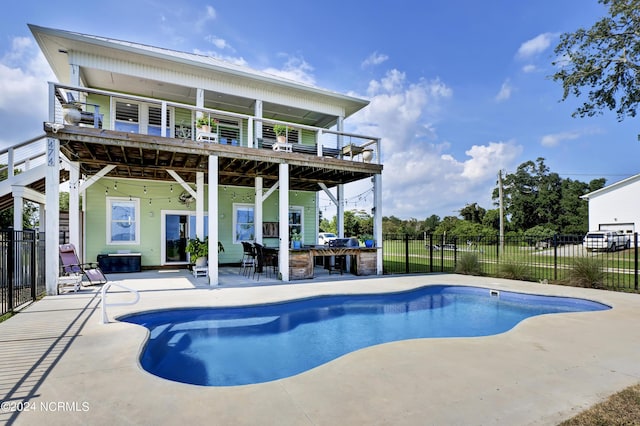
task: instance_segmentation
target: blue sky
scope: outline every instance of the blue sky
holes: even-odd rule
[[[553,50],[561,33],[590,26],[607,12],[596,0],[514,0],[381,1],[365,6],[360,2],[326,0],[321,3],[293,1],[177,2],[117,0],[78,7],[78,3],[65,0],[44,4],[36,0],[22,0],[19,7],[4,12],[0,18],[0,150],[40,134],[42,122],[46,119],[46,82],[53,78],[27,27],[27,23],[209,55],[329,89],[370,99],[371,105],[346,121],[348,130],[383,137],[383,215],[407,218],[454,215],[467,204],[477,202],[486,209],[494,208],[490,199],[498,171],[514,172],[520,163],[543,156],[551,170],[567,178],[586,182],[603,176],[609,184],[638,173],[640,127],[630,118],[620,123],[611,111],[593,118],[571,118],[577,99],[560,102],[562,87],[548,77],[553,73]],[[347,188],[348,208],[370,209],[372,200],[368,181]]]

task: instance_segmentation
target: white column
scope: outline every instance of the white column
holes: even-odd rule
[[[196,175],[196,237],[201,240],[204,240],[204,172],[197,172]],[[213,215],[212,214],[211,210],[209,210],[209,216]]]
[[[196,91],[196,107],[199,108],[204,108],[204,89],[200,88],[197,88]]]
[[[161,136],[164,137],[171,136],[166,134],[167,128],[169,123],[167,123],[167,103],[168,102],[164,101],[161,104]]]
[[[262,100],[256,100],[254,107],[254,116],[257,118],[263,118],[263,104]],[[264,137],[262,131],[263,128],[263,124],[261,120],[255,120],[255,139]],[[250,147],[254,146],[253,145],[253,140],[248,142],[251,143]]]
[[[337,184],[337,198],[338,202],[336,220],[338,237],[342,238],[345,237],[344,232],[344,184]],[[344,129],[344,118],[340,116],[337,119],[336,127],[338,131],[342,132]],[[343,145],[343,136],[338,134],[337,139],[337,147],[340,152]]]
[[[200,88],[196,88],[196,107],[199,108],[204,108],[204,89]],[[197,129],[192,128],[194,127],[192,122],[191,126],[194,133],[192,137],[193,140],[196,140],[197,133]],[[197,110],[195,118],[196,120],[202,117],[203,117],[203,113]]]
[[[45,177],[46,187],[46,243],[45,247],[46,253],[46,291],[48,295],[57,295],[57,281],[59,270],[59,175],[60,168],[59,157],[59,140],[54,138],[47,138],[46,142],[47,164]]]
[[[382,247],[383,243],[382,230],[382,178],[381,174],[376,174],[372,179],[373,183],[374,207],[373,220],[374,218],[374,237],[377,249],[377,275],[383,275],[383,254]]]
[[[83,254],[84,250],[81,250],[80,239],[80,224],[79,195],[80,180],[79,163],[77,162],[69,162],[70,171],[69,194],[69,242],[75,246],[80,260],[82,263],[84,258]]]
[[[259,244],[263,244],[263,231],[262,227],[263,221],[263,177],[256,177],[255,180],[254,215],[254,225],[255,241],[259,243]]]
[[[16,231],[23,231],[23,216],[24,200],[22,196],[18,196],[14,194],[13,199],[13,229]]]
[[[208,162],[208,187],[209,191],[208,198],[208,235],[209,239],[208,264],[208,270],[209,284],[216,287],[219,283],[218,252],[219,230],[218,231],[219,224],[218,189],[219,181],[218,156],[210,155]]]
[[[279,271],[281,275],[282,281],[289,282],[289,225],[288,221],[289,205],[289,165],[285,163],[279,165],[279,238],[280,242],[279,249]]]

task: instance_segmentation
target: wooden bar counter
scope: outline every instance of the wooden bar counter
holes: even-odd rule
[[[377,272],[377,248],[357,247],[330,247],[324,246],[305,246],[300,249],[289,249],[290,280],[309,279],[314,277],[314,257],[319,256],[351,256],[351,272],[356,275],[375,275]]]

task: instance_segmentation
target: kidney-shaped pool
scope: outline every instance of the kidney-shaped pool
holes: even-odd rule
[[[261,383],[295,375],[362,348],[394,341],[420,338],[488,336],[508,331],[525,318],[543,314],[607,310],[610,306],[584,299],[526,294],[475,287],[437,285],[401,292],[380,294],[323,296],[265,305],[211,308],[185,308],[141,313],[120,317],[121,321],[142,325],[150,331],[140,359],[143,368],[154,375],[174,381],[204,386],[228,386]]]

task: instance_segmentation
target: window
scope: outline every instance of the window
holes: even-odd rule
[[[233,204],[233,243],[239,243],[245,241],[253,241],[255,238],[254,211],[254,206],[249,204]]]
[[[289,220],[288,218],[289,226],[289,237],[294,231],[301,235],[303,235],[303,207],[295,206],[291,206],[289,209]]]
[[[219,144],[227,144],[237,146],[239,146],[241,141],[240,128],[238,121],[224,117],[214,117],[218,120],[218,124]]]
[[[139,209],[139,199],[130,199],[109,197],[107,200],[107,244],[139,244],[140,226]]]
[[[139,105],[135,103],[130,103],[122,101],[116,101],[115,122],[115,130],[133,133],[139,133]]]
[[[143,103],[130,102],[123,100],[115,102],[115,116],[114,129],[120,131],[161,136],[161,126],[162,110],[160,106]],[[167,108],[166,125],[166,136],[171,137],[171,114],[172,108]]]
[[[149,119],[147,133],[149,135],[161,136],[161,117],[162,119],[161,107],[148,106],[149,115]],[[171,136],[171,129],[170,122],[171,112],[169,108],[167,108],[166,115],[166,136]]]

